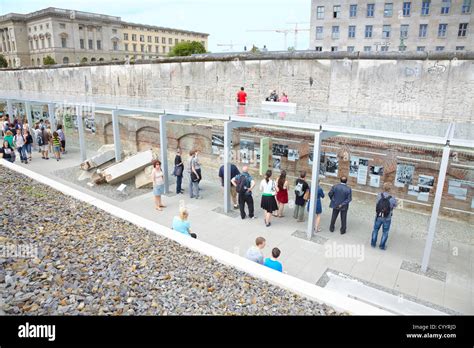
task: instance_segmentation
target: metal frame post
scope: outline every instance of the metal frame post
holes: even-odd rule
[[[119,163],[122,159],[122,151],[120,134],[119,119],[119,110],[112,110],[113,135],[114,140],[115,156],[115,161]]]
[[[87,157],[87,155],[85,143],[85,138],[83,120],[82,107],[80,106],[76,106],[76,112],[78,128],[79,138],[80,151],[81,161],[82,162],[86,161]]]
[[[51,130],[52,131],[54,131],[56,129],[56,125],[55,108],[55,104],[53,103],[49,103],[48,106],[48,113]]]
[[[29,128],[31,132],[34,130],[33,117],[32,119],[31,108],[31,104],[28,102],[24,102],[25,107],[25,111]]]
[[[441,203],[444,186],[448,167],[449,163],[450,153],[449,141],[448,143],[444,148],[438,176],[437,187],[433,207],[429,225],[427,238],[424,251],[422,262],[421,271],[426,272],[427,271],[433,243],[437,225],[439,212]]]
[[[230,193],[231,187],[230,179],[231,173],[231,146],[233,123],[232,121],[224,122],[224,183],[224,213],[226,214],[230,213],[231,209],[231,197]]]
[[[14,121],[13,108],[13,104],[11,100],[7,100],[7,112],[9,116],[9,120],[12,124]]]
[[[161,166],[163,171],[164,177],[164,188],[165,194],[169,194],[169,182],[168,161],[168,156],[167,149],[168,143],[167,138],[166,123],[168,118],[167,115],[160,115],[160,142]]]
[[[316,216],[316,206],[318,190],[319,175],[320,167],[320,161],[321,145],[322,135],[323,131],[319,131],[315,133],[314,141],[313,160],[311,183],[311,187],[312,186],[310,195],[308,219],[307,234],[307,238],[309,239],[312,237],[315,226]]]

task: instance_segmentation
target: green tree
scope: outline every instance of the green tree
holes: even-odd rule
[[[173,48],[169,53],[168,56],[172,57],[179,56],[189,56],[193,54],[199,54],[206,53],[206,50],[204,46],[200,43],[196,41],[191,41],[193,42],[183,42],[176,44]]]
[[[4,56],[2,55],[0,55],[0,68],[4,68],[8,67],[8,63]]]
[[[252,49],[249,51],[252,53],[260,53],[260,49],[254,45],[253,45]]]
[[[56,63],[56,62],[52,57],[48,55],[49,56],[44,57],[43,60],[43,65],[55,65]]]

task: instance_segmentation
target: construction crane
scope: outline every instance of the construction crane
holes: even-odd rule
[[[290,29],[275,29],[271,30],[271,29],[269,30],[247,30],[247,32],[274,32],[282,34],[284,34],[284,50],[286,50],[288,49],[287,42],[287,35],[293,31]]]
[[[293,33],[294,35],[294,47],[295,51],[297,49],[298,39],[298,33],[302,31],[308,31],[311,29],[302,29],[298,28],[298,24],[305,24],[309,22],[293,22],[291,23],[286,23],[289,24],[294,24],[296,28],[292,29],[278,29],[256,30],[247,30],[247,32],[274,32],[279,33],[284,35],[284,46],[283,50],[287,50],[288,49],[288,45],[287,38],[289,33]]]
[[[310,29],[302,29],[298,28],[298,25],[301,24],[309,24],[309,22],[289,22],[286,24],[291,24],[295,25],[294,32],[294,47],[295,51],[297,49],[298,41],[298,33],[304,31],[310,31]]]

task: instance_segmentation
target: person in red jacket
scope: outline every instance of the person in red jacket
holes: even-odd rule
[[[237,94],[237,101],[239,105],[246,105],[247,94],[244,90],[244,87],[241,87],[241,89]]]

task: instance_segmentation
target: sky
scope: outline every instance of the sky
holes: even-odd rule
[[[209,33],[209,51],[214,52],[223,52],[232,50],[230,46],[219,46],[233,44],[233,51],[242,51],[244,46],[251,48],[253,44],[261,48],[266,45],[269,50],[282,50],[285,46],[284,35],[272,31],[258,32],[251,32],[247,30],[256,30],[295,29],[295,24],[288,24],[298,22],[301,29],[309,29],[311,0],[140,0],[134,1],[124,0],[0,0],[0,15],[12,12],[21,13],[27,13],[49,7],[54,7],[119,16],[125,21]],[[303,31],[298,34],[297,43],[297,49],[309,49],[309,31]],[[294,46],[295,38],[293,32],[287,35],[287,48]]]

